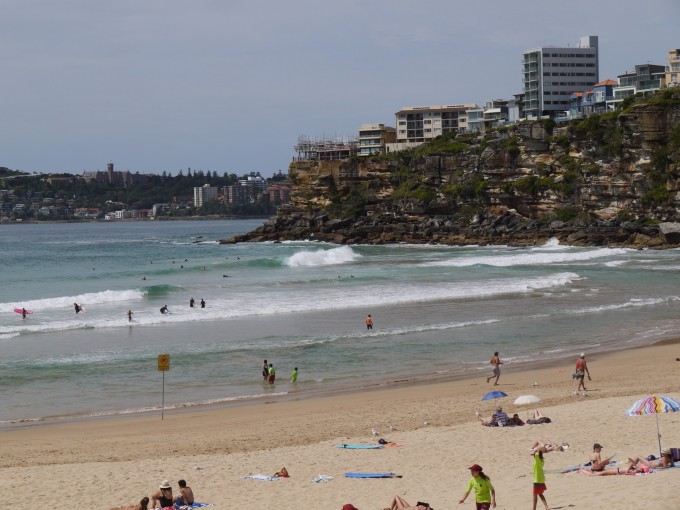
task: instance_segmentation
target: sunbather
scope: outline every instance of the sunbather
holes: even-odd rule
[[[384,510],[435,510],[430,507],[428,503],[419,502],[414,506],[412,506],[402,498],[399,496],[395,496],[392,501],[391,505]]]
[[[556,451],[564,451],[568,449],[569,445],[566,443],[558,444],[557,442],[545,440],[535,440],[530,451],[534,452],[539,451],[546,453]]]
[[[139,504],[134,504],[125,506],[115,507],[111,508],[111,510],[148,510],[149,497],[145,497],[141,499]]]
[[[639,466],[641,465],[649,467],[647,468],[661,469],[674,466],[673,460],[671,456],[671,452],[670,448],[666,448],[661,450],[661,457],[658,459],[647,460],[647,458],[640,457],[628,458],[628,464],[629,468],[635,466]]]

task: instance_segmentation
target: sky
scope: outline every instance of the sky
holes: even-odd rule
[[[680,47],[680,0],[619,0],[615,2],[522,0],[504,1],[418,0],[345,0],[341,2],[302,0],[0,0],[0,166],[30,172],[71,172],[102,170],[112,161],[116,169],[144,173],[178,172],[186,169],[235,173],[261,172],[264,177],[288,169],[298,137],[353,137],[362,123],[374,122],[395,126],[395,112],[406,106],[477,103],[496,98],[509,98],[522,91],[521,52],[535,47],[576,45],[582,35],[599,35],[601,80],[612,78],[643,63],[666,64],[667,50]]]

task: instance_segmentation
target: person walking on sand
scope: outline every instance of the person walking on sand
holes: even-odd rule
[[[589,372],[585,358],[585,353],[581,353],[579,357],[576,362],[574,377],[578,382],[576,393],[583,389],[583,391],[587,391],[585,384],[585,377],[587,373],[588,380],[591,381],[591,376]]]
[[[488,476],[483,473],[483,469],[479,464],[474,464],[468,468],[471,472],[472,477],[468,484],[467,490],[458,503],[462,505],[473,488],[475,492],[476,506],[476,510],[488,510],[496,507],[495,490]]]
[[[373,320],[371,314],[368,314],[365,319],[366,329],[368,330],[372,330],[373,328]]]
[[[133,312],[129,309],[127,313],[129,323],[130,322],[132,321]]]
[[[290,377],[290,382],[294,383],[297,381],[298,373],[298,368],[296,367],[294,367],[294,369]]]
[[[495,375],[496,379],[494,383],[494,386],[497,386],[500,375],[500,365],[503,364],[499,357],[499,352],[494,352],[494,354],[490,361],[490,364],[493,365],[493,375],[487,378],[487,385],[491,379],[492,379]]]
[[[550,510],[543,493],[547,488],[545,483],[544,462],[543,452],[540,449],[532,453],[534,458],[533,469],[533,510],[536,510],[538,498],[540,498],[544,505],[546,510]]]

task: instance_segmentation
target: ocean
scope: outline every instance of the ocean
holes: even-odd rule
[[[498,350],[507,368],[652,343],[679,335],[680,250],[661,251],[562,246],[555,240],[534,248],[495,246],[450,247],[434,245],[342,246],[310,241],[219,245],[218,240],[255,229],[263,220],[0,225],[0,426],[145,412],[172,412],[204,404],[225,405],[315,396],[428,380],[490,374],[489,357]],[[275,365],[278,381],[273,385],[262,382],[261,365],[265,358]],[[170,371],[157,371],[158,355],[170,354]],[[368,313],[374,318],[374,330],[367,331],[363,320]],[[297,384],[287,381],[294,366],[300,368]],[[24,307],[32,312],[26,319],[12,310]],[[83,305],[84,311],[76,315],[73,303]],[[166,304],[171,313],[164,315],[158,310]]]

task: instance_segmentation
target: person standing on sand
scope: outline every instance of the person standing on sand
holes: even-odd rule
[[[495,490],[488,476],[483,473],[483,468],[476,463],[468,468],[471,472],[472,477],[468,484],[467,489],[463,497],[459,500],[459,504],[463,504],[473,488],[475,492],[476,506],[476,510],[488,510],[496,507]]]
[[[573,376],[578,382],[576,393],[582,389],[587,392],[584,381],[587,373],[588,380],[591,381],[592,380],[589,372],[585,358],[585,353],[581,353],[579,357],[576,362],[575,372]]]
[[[497,386],[500,375],[500,365],[503,364],[499,357],[499,352],[494,352],[494,354],[490,361],[493,366],[493,375],[487,378],[487,384],[495,375],[496,379],[494,383],[494,386]]]
[[[536,510],[538,498],[540,498],[544,505],[546,510],[550,510],[543,493],[547,488],[545,482],[543,453],[540,449],[532,453],[534,458],[533,469],[533,510]]]
[[[372,330],[373,328],[373,320],[371,314],[368,314],[365,319],[366,329],[368,330]]]

